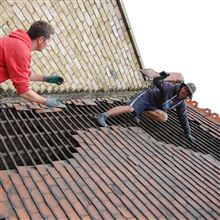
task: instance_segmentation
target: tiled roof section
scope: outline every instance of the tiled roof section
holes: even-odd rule
[[[220,125],[220,119],[219,114],[215,113],[213,113],[212,114],[211,109],[207,108],[199,108],[198,106],[198,102],[190,99],[188,99],[187,102],[188,106],[194,110],[195,111],[202,115],[204,117],[219,125]]]
[[[37,113],[41,113],[54,112],[58,112],[62,111],[62,108],[49,108],[46,106],[45,105],[32,102],[13,102],[15,103],[11,103],[1,104],[1,108],[5,109],[9,108],[13,108],[17,110],[18,111],[25,111],[32,110],[36,112]]]
[[[18,167],[16,171],[0,171],[0,208],[0,218],[27,219],[55,219],[170,219],[220,219],[219,204],[219,161],[215,160],[209,156],[161,143],[157,141],[141,129],[136,127],[124,128],[114,126],[110,129],[106,128],[100,130],[92,128],[87,131],[78,131],[74,138],[79,142],[78,153],[74,153],[74,158],[64,161],[55,162],[51,165],[39,165],[32,167]]]
[[[72,157],[71,153],[76,151],[78,143],[74,143],[72,136],[77,130],[81,129],[85,130],[92,127],[99,128],[96,118],[97,113],[105,111],[113,107],[126,104],[120,100],[104,99],[89,100],[87,99],[73,99],[66,102],[67,108],[57,111],[53,109],[48,109],[53,112],[48,112],[47,109],[29,109],[27,104],[25,107],[21,102],[19,106],[14,104],[0,105],[0,116],[1,120],[0,139],[1,152],[0,157],[0,170],[9,169],[14,169],[18,166],[28,165],[47,164],[59,160],[65,160]],[[192,134],[196,139],[196,143],[192,144],[187,140],[180,125],[176,112],[173,110],[169,112],[169,120],[165,123],[159,123],[142,116],[140,118],[141,120],[140,127],[159,141],[188,149],[205,154],[209,154],[220,161],[220,127],[202,115],[193,110],[195,108],[188,108],[188,112],[190,124],[192,130]],[[132,114],[122,114],[122,115],[110,118],[107,123],[110,125],[119,125],[125,127],[132,126],[136,126],[132,119]],[[42,113],[37,113],[38,110],[42,110]]]
[[[192,132],[192,134],[196,139],[196,143],[192,144],[186,139],[182,129],[179,122],[178,117],[174,110],[168,112],[168,119],[165,123],[161,123],[153,121],[143,116],[140,117],[141,121],[139,126],[159,141],[162,141],[169,144],[173,144],[188,149],[192,149],[193,151],[197,151],[201,152],[205,154],[209,154],[220,160],[220,127],[215,123],[204,117],[196,111],[189,107],[188,110],[189,121]],[[132,114],[123,114],[108,119],[108,125],[116,125],[127,126],[136,125],[132,120]],[[118,102],[107,103],[109,102],[101,102],[97,103],[97,107],[103,111],[105,111],[113,107],[120,105],[124,105],[125,103],[117,101]]]

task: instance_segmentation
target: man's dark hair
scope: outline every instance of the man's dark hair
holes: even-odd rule
[[[46,38],[47,39],[51,38],[50,37],[50,35],[54,34],[54,29],[51,25],[44,21],[40,21],[42,20],[38,21],[37,21],[32,24],[27,32],[27,33],[30,37],[33,40],[37,38],[42,36]]]

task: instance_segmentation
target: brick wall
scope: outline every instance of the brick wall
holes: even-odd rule
[[[67,0],[63,1],[59,0],[1,0],[0,13],[1,13],[0,26],[0,37],[5,36],[11,31],[20,28],[27,30],[32,22],[39,20],[44,20],[52,24],[55,29],[55,35],[50,47],[41,52],[33,52],[33,57],[32,70],[44,74],[51,74],[56,73],[64,76],[66,82],[60,86],[43,83],[31,83],[32,89],[37,92],[47,93],[58,92],[56,93],[86,92],[128,90],[140,89],[143,85],[143,80],[142,76],[139,72],[140,66],[122,16],[117,0]],[[5,90],[9,90],[13,89],[10,80],[1,85]]]

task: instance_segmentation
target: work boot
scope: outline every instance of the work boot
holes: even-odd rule
[[[140,117],[139,119],[138,115],[137,115],[132,118],[133,122],[139,125],[140,123]]]
[[[99,115],[98,113],[97,120],[100,126],[101,125],[103,127],[108,127],[108,124],[107,126],[106,121],[107,117],[105,113],[100,113]]]

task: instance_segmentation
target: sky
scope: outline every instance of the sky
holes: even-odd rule
[[[220,36],[219,25],[220,19],[219,6],[219,0],[142,0],[123,0],[124,5],[130,22],[131,27],[139,49],[145,68],[151,68],[156,71],[179,72],[183,74],[186,83],[193,82],[197,88],[192,100],[198,101],[198,108],[210,108],[212,112],[220,114]]]

